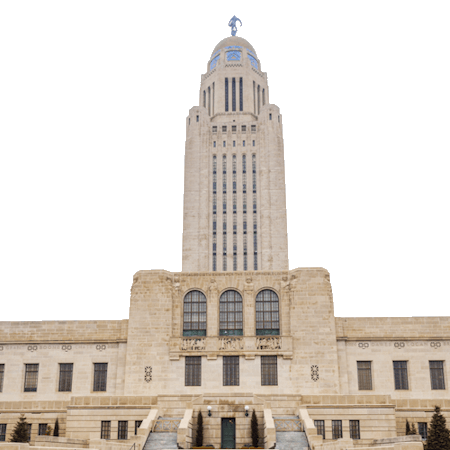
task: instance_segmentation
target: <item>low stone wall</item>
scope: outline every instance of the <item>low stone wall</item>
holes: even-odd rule
[[[49,436],[36,436],[34,445],[37,447],[45,447],[72,448],[70,449],[77,448],[89,448],[89,441],[84,439],[78,439],[61,437]]]

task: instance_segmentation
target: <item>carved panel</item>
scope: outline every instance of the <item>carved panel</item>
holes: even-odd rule
[[[262,337],[256,339],[256,346],[258,350],[272,350],[281,349],[281,337]]]
[[[244,348],[243,341],[241,338],[221,338],[220,341],[220,350],[241,350]]]
[[[181,350],[186,351],[192,351],[205,350],[205,339],[203,338],[193,338],[191,339],[183,339],[181,346]]]

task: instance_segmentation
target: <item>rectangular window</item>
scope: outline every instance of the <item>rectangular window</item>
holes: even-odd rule
[[[94,363],[94,380],[93,391],[102,392],[106,392],[107,380],[107,370],[108,364],[106,363]]]
[[[199,117],[197,114],[196,118],[196,122],[199,122]]]
[[[32,430],[32,424],[28,423],[27,426],[28,436],[28,438],[27,442],[30,442],[31,438]]]
[[[6,424],[0,424],[0,442],[5,442],[6,440]]]
[[[216,141],[213,141],[213,147],[216,148]]]
[[[256,133],[256,125],[251,125],[251,130],[252,134],[255,133]]]
[[[360,439],[360,427],[359,420],[350,420],[349,429],[350,427],[350,438],[353,439]]]
[[[358,390],[372,390],[371,362],[369,361],[357,361],[358,383]]]
[[[223,356],[223,386],[239,386],[239,356]]]
[[[394,373],[395,389],[398,390],[407,390],[409,389],[408,385],[407,368],[407,361],[394,361],[393,364],[394,369]]]
[[[128,421],[118,421],[118,440],[127,440],[128,438]]]
[[[245,140],[243,140],[243,144],[242,144],[244,148],[245,146]]]
[[[255,140],[252,141],[252,146],[255,147]]]
[[[277,356],[261,356],[261,385],[274,385],[274,386],[278,385],[277,374]]]
[[[332,438],[333,440],[342,438],[342,421],[340,420],[332,420]]]
[[[245,133],[246,131],[246,125],[242,125],[241,127],[241,131]]]
[[[227,113],[229,109],[228,96],[228,78],[225,78],[225,110]]]
[[[111,421],[102,421],[101,424],[101,439],[110,439],[111,429]]]
[[[61,363],[60,366],[59,390],[59,392],[71,392],[72,388],[73,367],[73,363]]]
[[[269,113],[269,120],[272,120],[272,115],[273,114]]]
[[[226,147],[226,141],[223,141],[223,147]]]
[[[212,132],[215,133],[217,133],[217,126],[213,126],[212,128]]]
[[[227,126],[222,126],[222,132],[225,133],[227,132]]]
[[[143,421],[141,420],[137,420],[139,421],[135,421],[135,435],[139,434],[138,433],[138,430],[141,425]]]
[[[242,113],[243,109],[243,79],[244,78],[240,77],[239,82],[239,99],[240,107],[239,109]]]
[[[39,436],[42,436],[46,434],[47,426],[47,424],[39,424],[38,433]]]
[[[185,386],[201,386],[201,356],[194,356],[190,357],[185,357]]]
[[[0,364],[0,392],[4,391],[3,390],[3,386],[4,376],[5,366],[4,364]]]
[[[37,391],[38,379],[38,372],[39,364],[25,364],[25,373],[24,392],[35,392]]]
[[[236,145],[236,141],[233,140],[233,147],[237,146]]]
[[[324,420],[314,420],[314,424],[316,428],[317,432],[317,435],[322,436],[324,440],[325,438],[325,431]]]
[[[235,125],[233,126],[232,127],[232,133],[236,133],[237,129],[237,126]]]
[[[441,390],[445,389],[444,376],[443,365],[443,361],[429,361],[430,372],[431,384],[431,389],[436,390]]]
[[[421,434],[422,440],[427,440],[427,423],[425,422],[418,422],[418,432],[420,436]]]
[[[236,111],[236,80],[233,76],[232,81],[232,111]]]

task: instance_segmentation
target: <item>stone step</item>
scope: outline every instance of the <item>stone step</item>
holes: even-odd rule
[[[177,449],[177,433],[170,433],[151,433],[150,434],[144,447],[143,450],[162,450]]]
[[[276,449],[281,450],[308,450],[308,443],[304,432],[300,432],[276,432]]]

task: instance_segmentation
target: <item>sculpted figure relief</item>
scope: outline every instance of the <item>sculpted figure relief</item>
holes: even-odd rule
[[[262,350],[270,350],[281,349],[281,338],[279,337],[266,337],[262,338],[257,338],[257,349]]]
[[[203,338],[192,338],[190,339],[183,339],[181,347],[181,350],[189,351],[204,350],[205,348],[205,339]]]
[[[242,350],[243,348],[243,342],[241,338],[222,338],[221,341],[220,346],[220,350]]]

